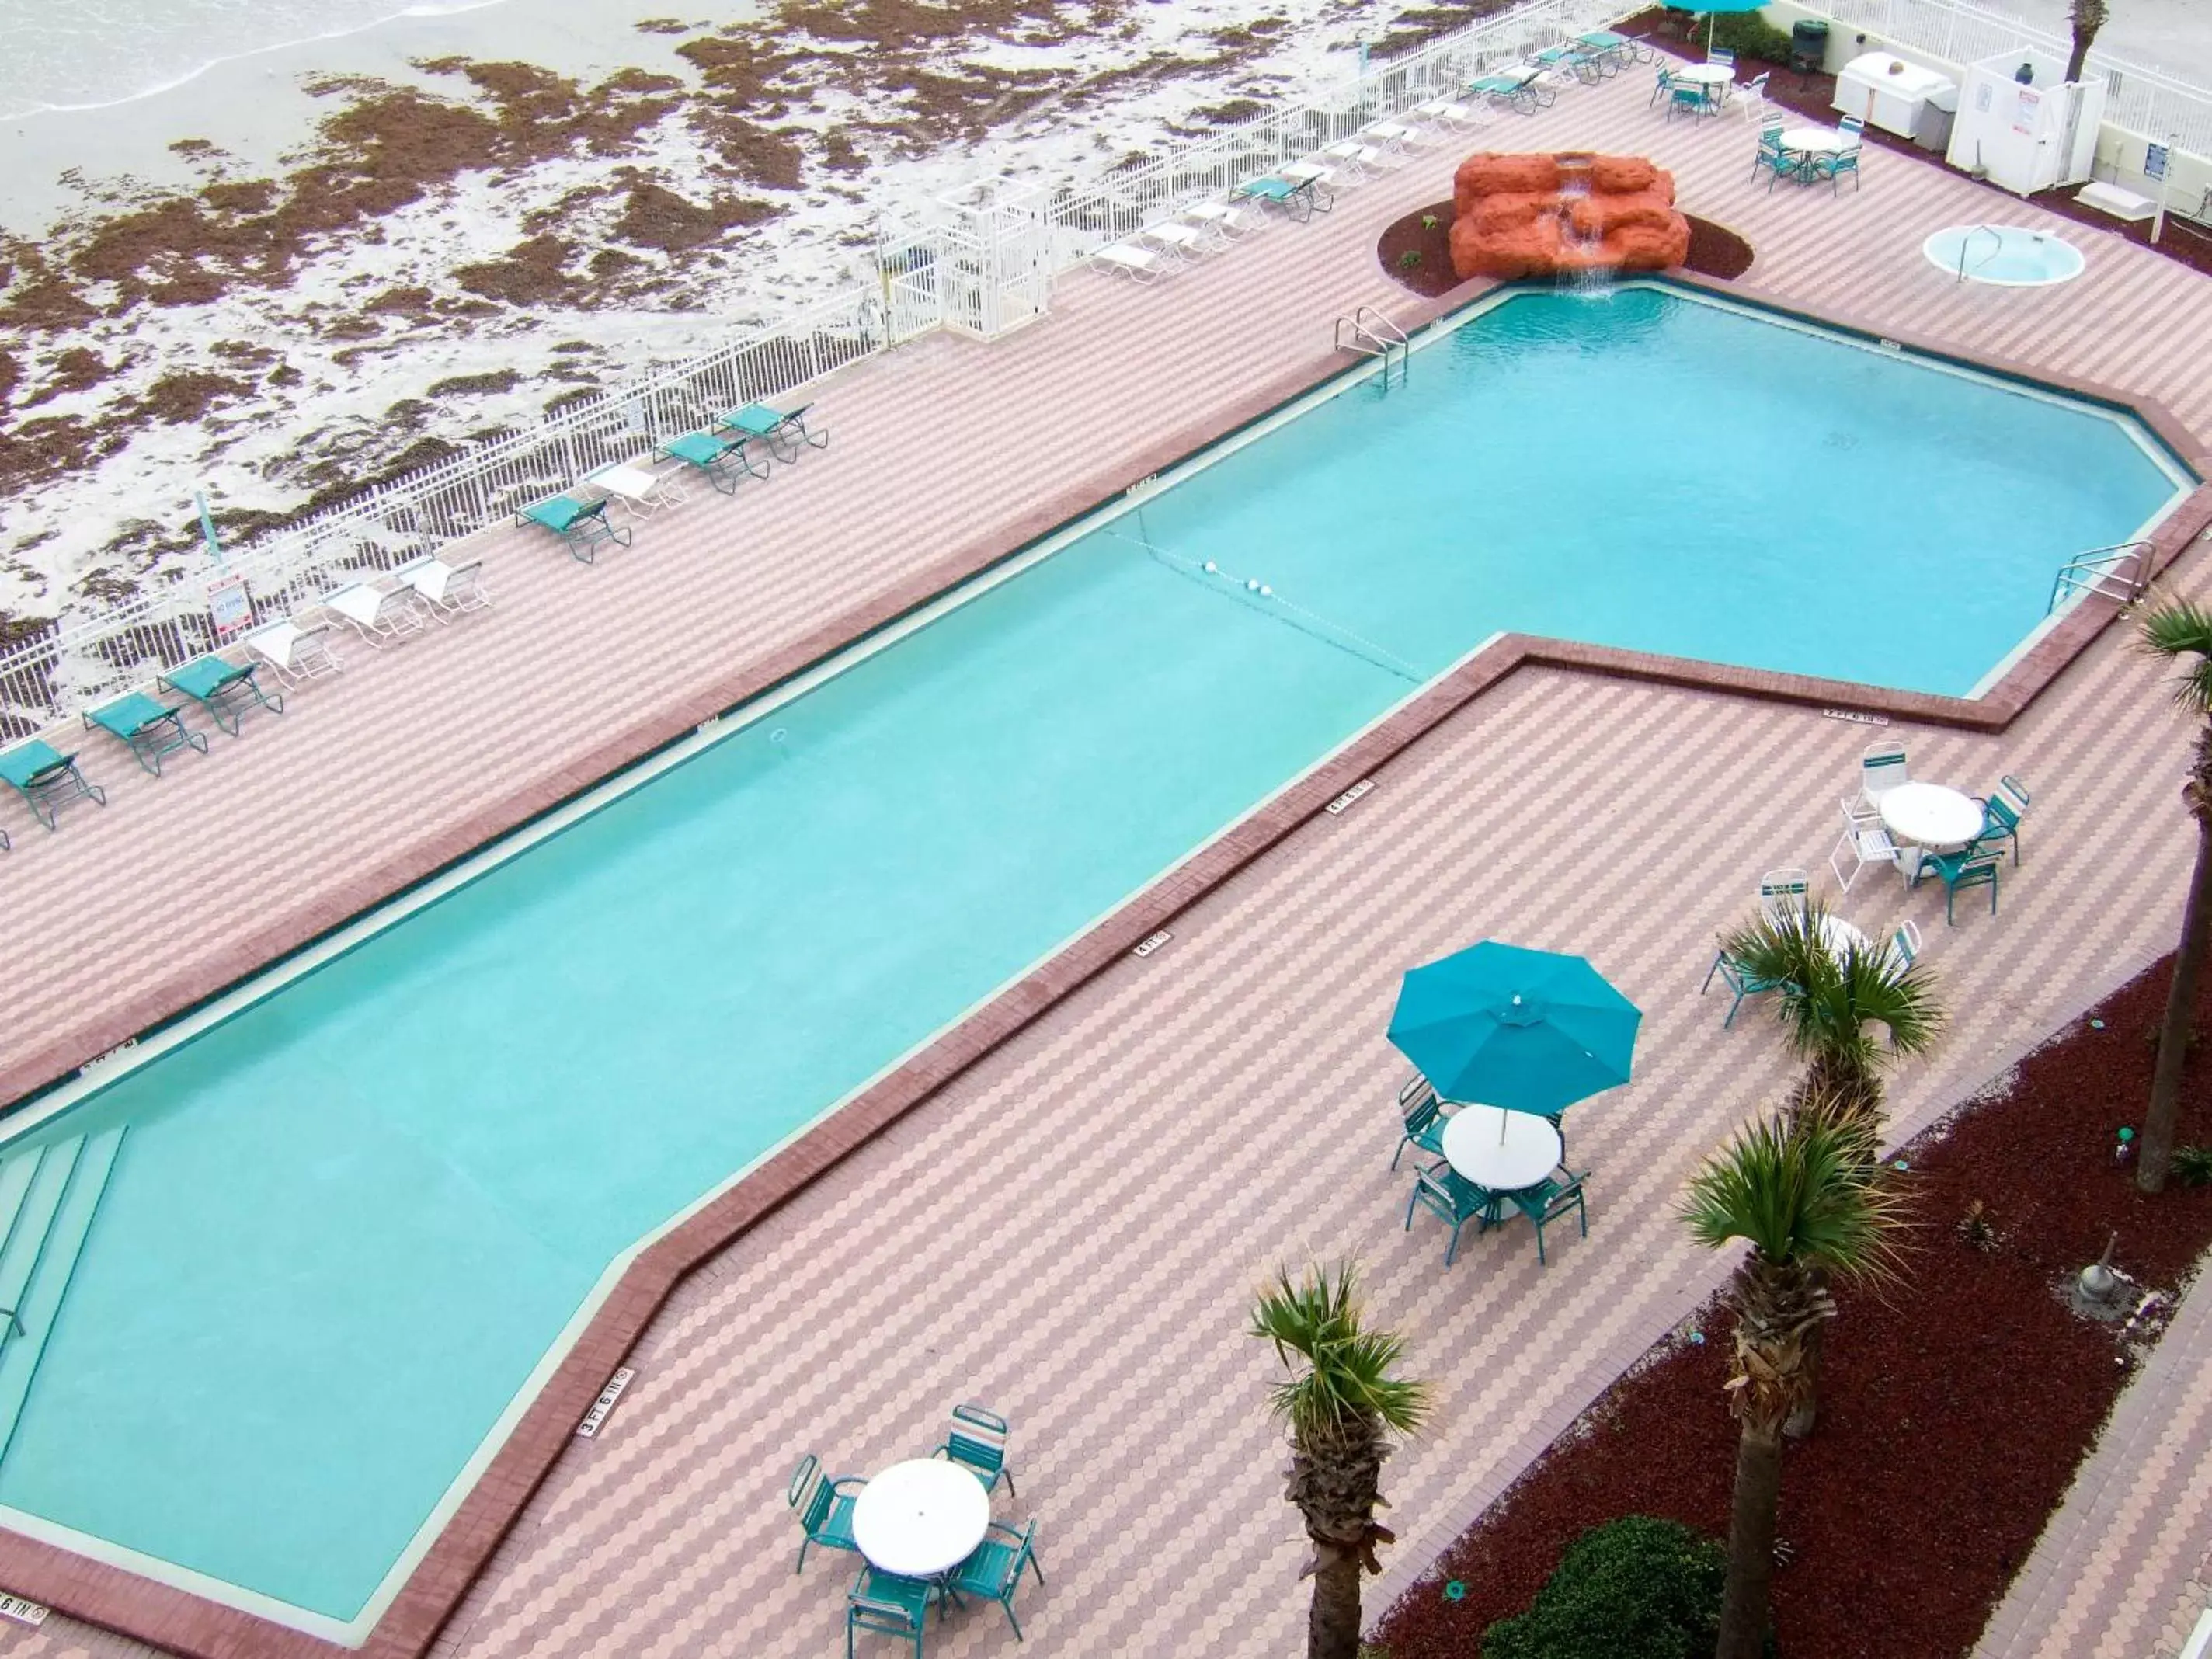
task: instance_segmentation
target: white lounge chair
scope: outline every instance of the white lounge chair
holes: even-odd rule
[[[1470,130],[1489,125],[1494,118],[1488,106],[1464,105],[1447,100],[1434,100],[1415,106],[1413,113],[1442,126],[1456,131]]]
[[[1142,284],[1158,281],[1170,267],[1170,257],[1163,253],[1121,244],[1116,244],[1100,248],[1092,256],[1093,265]]]
[[[392,574],[425,603],[442,625],[460,614],[490,608],[489,596],[481,583],[481,561],[472,561],[459,566],[452,566],[435,556],[423,556],[396,568]]]
[[[1218,246],[1225,246],[1229,240],[1243,235],[1258,228],[1258,217],[1249,218],[1231,204],[1217,200],[1197,204],[1186,210],[1183,216]]]
[[[424,624],[423,612],[411,601],[412,590],[404,586],[386,590],[365,582],[356,582],[331,593],[322,602],[322,608],[354,628],[373,647],[381,649],[385,641],[396,641],[420,631]]]
[[[1204,234],[1193,226],[1177,222],[1169,222],[1148,227],[1139,234],[1140,239],[1167,256],[1170,263],[1182,264],[1194,258],[1206,245]]]
[[[1382,157],[1379,149],[1355,140],[1344,140],[1324,147],[1322,153],[1340,165],[1346,174],[1346,183],[1354,183],[1380,171]]]
[[[1431,137],[1414,125],[1395,120],[1375,122],[1365,130],[1363,137],[1372,139],[1384,150],[1403,154],[1417,149],[1425,149],[1434,142]]]
[[[601,468],[587,476],[584,483],[620,498],[632,511],[642,514],[684,503],[689,495],[675,478],[650,471],[648,461],[635,461]]]
[[[303,627],[288,619],[258,626],[244,635],[243,642],[252,653],[269,663],[287,681],[295,684],[339,672],[341,665],[325,641],[327,625],[318,623]]]

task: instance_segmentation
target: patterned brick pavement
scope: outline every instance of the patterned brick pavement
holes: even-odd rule
[[[1378,772],[1376,793],[1341,818],[1316,820],[1182,917],[1166,951],[1114,967],[773,1215],[685,1285],[635,1351],[639,1376],[602,1439],[564,1456],[438,1644],[467,1655],[804,1654],[835,1649],[847,1562],[818,1557],[800,1577],[781,1485],[803,1449],[853,1473],[928,1449],[955,1397],[987,1399],[1015,1419],[1015,1469],[1052,1583],[1024,1593],[1031,1640],[1084,1655],[1289,1651],[1296,1644],[1297,1536],[1260,1401],[1267,1356],[1238,1331],[1251,1284],[1278,1257],[1354,1250],[1367,1264],[1375,1314],[1406,1329],[1442,1395],[1437,1425],[1389,1472],[1405,1539],[1383,1593],[1410,1574],[1714,1279],[1666,1213],[1697,1157],[1788,1075],[1773,1033],[1696,996],[1714,928],[1737,917],[1760,869],[1821,860],[1865,729],[1722,695],[1525,669]],[[1441,155],[1364,188],[1312,227],[1279,229],[1155,293],[1070,279],[1051,321],[992,347],[933,339],[839,380],[824,393],[838,444],[771,484],[684,509],[592,570],[505,535],[487,540],[498,613],[379,657],[356,647],[345,678],[157,784],[118,772],[116,806],[17,844],[0,943],[15,963],[5,1042],[113,1040],[86,1011],[198,960],[250,957],[272,910],[329,908],[362,874],[329,856],[331,825],[374,823],[393,867],[505,793],[589,775],[577,758],[884,594],[1034,520],[1036,480],[1068,480],[1071,503],[1150,469],[1161,386],[1199,423],[1320,362],[1330,315],[1363,300],[1406,310],[1367,252],[1382,222],[1446,191]],[[2000,915],[1942,929],[1939,903],[1866,877],[1844,908],[1869,930],[1909,912],[1928,927],[1959,1020],[1942,1054],[1899,1079],[1899,1123],[1920,1122],[2162,948],[2191,848],[2172,791],[2186,734],[2115,637],[2103,639],[2002,736],[1905,727],[1917,773],[1976,786],[2018,770],[2039,798]],[[1918,258],[1919,239],[1948,222],[2044,217],[1908,159],[1875,155],[1859,198],[1752,189],[1747,128],[1662,125],[1627,81],[1580,91],[1491,142],[1651,151],[1678,171],[1685,204],[1747,232],[1770,291],[2159,398],[2199,434],[2212,430],[2212,294],[2184,270],[2101,238],[2080,284],[2033,295],[1954,287]],[[1589,952],[1648,1012],[1638,1084],[1575,1112],[1572,1161],[1595,1169],[1592,1232],[1540,1273],[1523,1230],[1474,1242],[1449,1273],[1433,1227],[1400,1231],[1407,1177],[1387,1173],[1396,1066],[1381,1032],[1401,968],[1485,933]],[[153,848],[202,901],[149,933],[107,872]],[[0,1654],[146,1651],[58,1620],[43,1633],[0,1635]],[[996,1613],[932,1631],[938,1653],[1006,1650]],[[2212,586],[2198,553],[2176,573],[2191,592]]]

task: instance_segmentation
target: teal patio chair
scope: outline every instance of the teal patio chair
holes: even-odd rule
[[[605,497],[587,501],[564,495],[524,507],[517,514],[517,524],[536,524],[557,534],[572,556],[585,563],[594,562],[596,545],[610,543],[624,546],[631,545],[633,535],[629,527],[614,525],[608,516],[609,501]]]
[[[1419,1173],[1407,1211],[1404,1230],[1409,1231],[1415,1208],[1425,1208],[1450,1224],[1452,1230],[1445,1261],[1448,1268],[1454,1263],[1462,1227],[1469,1220],[1478,1221],[1478,1234],[1498,1224],[1503,1211],[1500,1197],[1462,1178],[1444,1163]]]
[[[951,1422],[945,1441],[932,1455],[941,1455],[974,1473],[988,1492],[994,1491],[999,1480],[1004,1478],[1012,1494],[1017,1491],[1006,1459],[1010,1428],[1006,1419],[974,1402],[961,1402],[952,1407]]]
[[[852,1516],[858,1493],[866,1485],[865,1478],[852,1476],[830,1478],[822,1474],[817,1457],[810,1454],[802,1458],[792,1479],[787,1493],[787,1503],[800,1521],[805,1534],[793,1573],[801,1572],[807,1547],[813,1545],[858,1553],[858,1546],[851,1529]]]
[[[1992,916],[1997,912],[2000,854],[1984,842],[1979,840],[1958,853],[1925,855],[1913,880],[1916,885],[1920,876],[1933,872],[1942,881],[1946,890],[1947,925],[1955,926],[1955,897],[1960,890],[1986,886],[1990,892],[1990,908]]]
[[[2031,798],[2027,790],[2016,777],[2008,775],[2001,779],[1998,787],[1984,802],[1984,821],[1978,844],[1991,850],[2008,842],[2015,866],[2020,861],[2019,825],[2028,809]]]
[[[1708,992],[1714,975],[1718,975],[1733,994],[1731,1005],[1723,1021],[1723,1030],[1729,1029],[1741,1002],[1747,997],[1773,992],[1783,988],[1784,981],[1762,978],[1753,975],[1723,951],[1717,951],[1700,988],[1701,996]]]
[[[695,432],[681,435],[660,446],[659,453],[702,473],[713,488],[722,494],[735,494],[740,474],[766,479],[769,475],[766,468],[756,466],[748,452],[750,439],[744,436],[726,436],[711,432]]]
[[[1024,1640],[1012,1603],[1025,1568],[1034,1568],[1041,1585],[1046,1579],[1034,1551],[1034,1518],[1019,1532],[996,1522],[989,1522],[985,1540],[954,1570],[946,1587],[956,1595],[970,1595],[1000,1602],[1018,1641]]]
[[[58,829],[58,807],[62,802],[87,798],[103,807],[107,802],[104,789],[86,781],[76,766],[75,753],[64,755],[42,740],[34,738],[0,752],[0,777],[21,795],[36,818],[51,832]]]
[[[1771,190],[1774,182],[1780,178],[1793,175],[1796,169],[1796,161],[1781,144],[1784,125],[1778,121],[1762,128],[1759,133],[1752,179],[1755,183],[1761,171],[1769,172],[1768,190]]]
[[[1845,174],[1852,178],[1855,191],[1859,188],[1861,149],[1856,146],[1830,155],[1816,155],[1812,161],[1811,178],[1816,181],[1825,179],[1832,184],[1832,193],[1839,193],[1839,180]]]
[[[1412,1146],[1434,1158],[1443,1158],[1442,1133],[1448,1120],[1436,1090],[1418,1070],[1399,1091],[1398,1102],[1403,1121],[1403,1133],[1389,1169],[1395,1172],[1407,1146]]]
[[[1666,113],[1669,120],[1675,113],[1687,113],[1696,118],[1718,112],[1719,105],[1708,88],[1700,83],[1684,83],[1672,86]]]
[[[902,1577],[865,1565],[848,1595],[846,1629],[848,1659],[854,1659],[854,1635],[864,1632],[899,1636],[909,1643],[917,1659],[922,1655],[928,1605],[937,1588],[927,1581]]]
[[[805,404],[787,413],[757,403],[721,414],[716,420],[716,427],[747,438],[757,438],[768,445],[772,456],[788,464],[797,461],[800,443],[817,448],[827,448],[830,440],[826,428],[818,431],[810,428],[805,417],[811,404]]]
[[[87,727],[103,730],[128,746],[145,770],[159,777],[163,757],[189,749],[205,754],[209,747],[205,737],[187,728],[182,718],[181,705],[164,704],[142,692],[132,692],[87,712],[82,718]]]
[[[1662,99],[1669,97],[1673,89],[1672,73],[1668,65],[1662,63],[1656,68],[1655,89],[1647,102],[1647,107],[1656,105]]]
[[[1561,1170],[1535,1187],[1510,1194],[1514,1205],[1535,1229],[1540,1267],[1548,1267],[1543,1233],[1546,1225],[1571,1211],[1577,1215],[1582,1237],[1587,1237],[1587,1218],[1583,1184],[1588,1178],[1588,1170],[1570,1176]]]
[[[265,695],[256,681],[257,665],[239,665],[209,653],[159,677],[157,684],[184,694],[199,705],[222,731],[234,737],[240,734],[243,714],[256,704],[279,714],[283,712],[283,696]]]

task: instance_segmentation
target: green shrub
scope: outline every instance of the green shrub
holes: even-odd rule
[[[1735,52],[1740,59],[1755,59],[1774,65],[1787,65],[1792,43],[1791,35],[1766,23],[1761,13],[1753,12],[1717,15],[1713,20],[1712,46]],[[1703,37],[1702,24],[1693,40]]]
[[[1421,250],[1415,248],[1408,248],[1401,252],[1397,258],[1397,264],[1401,270],[1411,270],[1420,265],[1423,258]]]
[[[1492,1624],[1480,1648],[1485,1659],[1705,1659],[1714,1650],[1727,1568],[1723,1547],[1678,1522],[1650,1516],[1629,1516],[1589,1530],[1571,1545],[1527,1613]]]
[[[1438,216],[1432,214],[1423,214],[1419,222],[1423,228],[1432,230],[1437,228],[1441,222]]]
[[[2185,1186],[2199,1187],[2212,1183],[2212,1147],[2190,1146],[2177,1148],[2172,1155],[2171,1170],[2175,1178]]]

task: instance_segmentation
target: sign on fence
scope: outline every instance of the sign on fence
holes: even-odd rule
[[[2146,177],[2154,180],[2163,180],[2167,173],[2169,153],[2167,146],[2154,143],[2147,145],[2143,171]]]
[[[252,619],[251,602],[245,580],[241,576],[231,576],[212,584],[208,591],[209,609],[213,627],[217,639],[225,639],[248,625]]]

